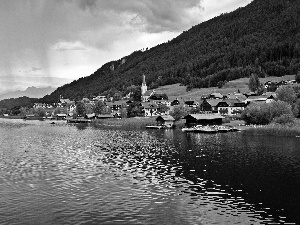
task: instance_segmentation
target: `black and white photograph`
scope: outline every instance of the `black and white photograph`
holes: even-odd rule
[[[203,225],[300,225],[300,0],[0,0],[0,224],[7,225]]]

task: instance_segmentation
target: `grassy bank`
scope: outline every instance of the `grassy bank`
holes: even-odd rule
[[[0,118],[7,119],[22,119],[25,117],[21,116],[0,116]]]
[[[260,126],[254,126],[249,129],[250,130],[254,131],[259,134],[262,135],[266,135],[283,136],[287,137],[287,136],[291,137],[295,136],[300,137],[300,120],[298,119],[294,122],[296,123],[283,125],[280,124],[272,123],[268,125]]]

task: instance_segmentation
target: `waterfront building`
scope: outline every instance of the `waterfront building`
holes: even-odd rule
[[[222,119],[224,119],[224,117],[219,114],[190,114],[183,118],[186,120],[186,125],[189,127],[197,125],[221,125],[222,123]]]
[[[168,115],[164,115],[162,116],[158,116],[156,120],[157,121],[157,125],[160,126],[165,126],[170,128],[174,126],[174,122],[175,120],[172,116]]]

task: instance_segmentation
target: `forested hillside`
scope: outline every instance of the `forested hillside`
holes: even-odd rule
[[[106,91],[124,91],[129,85],[141,85],[141,75],[145,73],[148,86],[155,88],[162,85],[177,83],[182,83],[191,88],[195,87],[199,88],[203,87],[216,86],[218,82],[249,76],[253,71],[262,76],[281,76],[287,74],[296,74],[300,67],[300,0],[255,0],[247,6],[230,13],[221,15],[191,28],[190,30],[184,32],[176,38],[168,42],[144,51],[137,51],[117,61],[110,62],[104,65],[93,74],[89,76],[60,87],[50,95],[44,97],[41,101],[50,102],[57,101],[60,94],[66,98],[79,98],[86,96],[97,95]]]

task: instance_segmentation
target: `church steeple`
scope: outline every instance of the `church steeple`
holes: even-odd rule
[[[143,96],[146,92],[147,90],[146,79],[145,81],[145,76],[143,73],[143,80],[141,88],[141,93]]]
[[[143,79],[142,86],[146,86],[145,75],[143,73]]]

